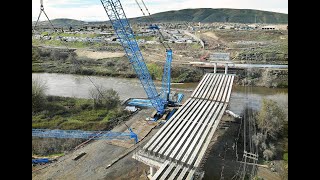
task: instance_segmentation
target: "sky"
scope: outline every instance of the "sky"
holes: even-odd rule
[[[276,12],[284,13],[288,14],[288,0],[144,0],[151,14],[167,11],[174,10],[186,9],[191,8],[224,8],[247,9],[253,9]],[[43,0],[44,10],[50,19],[63,18],[75,19],[85,21],[104,21],[108,20],[108,18],[100,1],[101,0]],[[121,3],[128,18],[142,16],[142,13],[134,0],[121,0]],[[32,0],[32,21],[36,21],[40,12],[40,0]],[[45,14],[41,14],[40,21],[46,20]],[[141,0],[137,1],[141,3]]]

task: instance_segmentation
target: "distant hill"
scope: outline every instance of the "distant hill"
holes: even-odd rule
[[[82,26],[88,23],[84,21],[81,21],[72,19],[62,18],[60,19],[55,19],[51,20],[52,24],[56,27],[63,27],[78,26]],[[50,25],[48,21],[42,21],[38,23],[40,24],[38,25],[46,25],[46,26]],[[35,23],[36,22],[32,22],[33,26]]]
[[[215,22],[223,22],[246,23],[264,23],[275,24],[288,23],[288,14],[265,11],[246,9],[220,9],[203,8],[199,9],[187,9],[175,11],[170,11],[153,14],[152,17],[156,22],[177,22],[181,21],[210,23]],[[147,22],[147,18],[143,17],[133,19],[134,21],[143,22]]]
[[[204,23],[221,22],[246,23],[257,23],[280,24],[284,24],[288,23],[288,14],[257,10],[245,9],[219,9],[203,8],[198,9],[187,9],[175,11],[170,11],[158,13],[151,15],[153,20],[156,22],[182,22],[180,21],[189,22],[200,22]],[[75,26],[82,26],[86,24],[103,24],[107,21],[89,22],[82,21],[71,19],[55,19],[51,21],[55,26],[59,27],[64,26],[64,27]],[[135,22],[148,22],[148,19],[145,17],[131,18],[130,21]],[[49,25],[48,21],[44,21],[39,24],[42,25]]]

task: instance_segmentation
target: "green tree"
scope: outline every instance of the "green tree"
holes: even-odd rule
[[[257,116],[257,123],[260,130],[262,131],[263,135],[273,137],[271,138],[276,138],[276,137],[282,129],[283,128],[286,117],[284,112],[282,108],[278,106],[278,105],[275,101],[267,99],[263,99],[262,104],[262,106]]]

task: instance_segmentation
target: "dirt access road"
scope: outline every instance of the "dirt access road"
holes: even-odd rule
[[[62,157],[56,162],[53,163],[48,167],[32,173],[32,179],[36,180],[51,179],[59,180],[66,179],[71,180],[104,179],[146,179],[145,175],[145,171],[148,171],[149,167],[137,161],[132,158],[132,152],[125,156],[109,168],[107,168],[109,164],[113,162],[134,148],[141,146],[152,137],[152,135],[158,130],[155,129],[141,142],[137,145],[133,146],[133,140],[129,140],[128,144],[131,144],[131,149],[122,144],[118,144],[110,140],[102,140],[94,141],[81,148],[69,153]],[[145,122],[145,118],[152,113],[153,109],[146,109],[138,112],[136,115],[132,116],[126,124],[134,130],[138,135],[139,139],[141,139],[156,125],[154,124]],[[75,157],[84,152],[86,154],[77,160],[73,160]],[[121,125],[114,128],[118,130],[127,130]]]
[[[126,54],[123,52],[116,52],[100,51],[96,51],[84,49],[78,49],[74,52],[80,57],[84,57],[93,59],[98,60],[96,59],[111,58],[118,57],[122,57]]]

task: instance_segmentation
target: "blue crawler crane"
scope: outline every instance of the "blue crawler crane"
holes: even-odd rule
[[[124,50],[129,61],[132,65],[152,105],[156,110],[157,112],[154,117],[155,121],[164,115],[167,106],[174,103],[169,99],[170,91],[171,68],[172,54],[172,50],[166,47],[166,61],[162,81],[162,89],[160,95],[157,91],[151,76],[148,70],[140,49],[138,44],[135,38],[135,35],[126,16],[122,6],[119,0],[100,0],[108,16],[118,38]]]

